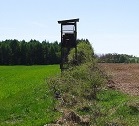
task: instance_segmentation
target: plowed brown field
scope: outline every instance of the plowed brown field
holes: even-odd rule
[[[98,65],[102,68],[100,69],[106,70],[104,71],[108,74],[107,75],[111,77],[114,82],[114,84],[115,88],[125,93],[132,95],[139,95],[139,64],[123,64],[107,63],[102,63]]]

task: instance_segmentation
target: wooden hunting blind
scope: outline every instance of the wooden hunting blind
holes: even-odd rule
[[[68,63],[68,57],[69,51],[73,48],[75,48],[75,58],[77,61],[77,41],[76,43],[77,35],[77,23],[75,22],[79,22],[79,19],[69,19],[71,20],[66,20],[58,21],[59,24],[61,24],[61,62],[60,67],[61,71],[68,68],[69,64]]]

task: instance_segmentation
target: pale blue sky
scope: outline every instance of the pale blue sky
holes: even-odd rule
[[[81,19],[78,24],[78,38],[85,38],[89,39],[93,46],[96,53],[124,53],[139,56],[139,0],[0,0],[0,40],[11,39],[25,40],[28,41],[31,39],[35,39],[40,41],[47,40],[51,42],[56,40],[60,41],[60,25],[56,22],[59,20],[77,18]]]

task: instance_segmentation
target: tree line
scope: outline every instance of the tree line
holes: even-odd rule
[[[45,41],[40,42],[36,40],[32,40],[32,39],[28,42],[24,41],[26,40],[19,41],[15,39],[14,40],[10,40],[0,41],[0,65],[44,65],[55,64],[59,64],[61,61],[61,43],[56,42],[58,41],[53,42]],[[81,39],[76,41],[78,42],[76,43],[83,42],[89,43],[89,39]]]
[[[19,41],[15,39],[14,40],[10,40],[0,41],[0,65],[44,65],[55,64],[59,64],[61,59],[61,43],[56,42],[58,41],[53,42],[45,41],[40,42],[36,40],[32,40],[32,39],[28,42],[24,41],[26,40]],[[96,55],[95,55],[98,60],[98,62],[103,63],[139,63],[139,57],[136,57],[132,55],[122,54],[112,53],[108,53],[110,54]],[[77,40],[77,43],[81,42],[90,43],[88,39],[79,39],[81,40]]]
[[[35,40],[31,40],[28,42],[24,41],[26,40],[19,41],[15,39],[14,40],[10,40],[0,41],[0,65],[35,65],[52,64],[56,64],[60,63],[60,44],[56,41],[52,43],[51,43],[48,41],[38,42],[40,41]]]
[[[97,56],[99,55],[95,56],[98,58],[98,62],[103,63],[139,63],[139,57],[136,57],[132,55],[122,54],[112,53],[108,53],[110,54],[105,54],[101,55]]]

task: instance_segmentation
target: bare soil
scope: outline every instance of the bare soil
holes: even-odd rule
[[[125,93],[132,95],[139,95],[139,64],[124,64],[108,63],[102,63],[98,65],[100,66],[99,67],[105,71],[107,75],[111,77],[111,78],[114,83],[115,88]]]

